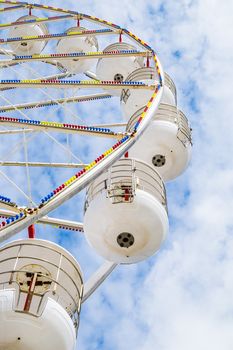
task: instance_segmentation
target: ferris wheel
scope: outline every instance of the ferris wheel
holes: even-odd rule
[[[166,192],[164,182],[173,180],[185,170],[190,160],[192,143],[190,126],[186,117],[177,107],[176,87],[169,75],[165,73],[155,52],[149,45],[128,30],[105,20],[74,11],[43,5],[0,0],[0,47],[1,91],[0,122],[3,150],[0,174],[9,186],[1,186],[3,191],[0,197],[0,242],[9,241],[0,247],[0,301],[2,305],[0,323],[0,349],[57,349],[74,350],[81,306],[118,264],[136,263],[149,257],[158,251],[167,235],[168,223]],[[91,248],[107,261],[87,282],[83,280],[81,269],[73,256],[61,246],[49,241],[35,238],[35,225],[39,223],[58,227],[62,230],[73,230],[82,232]],[[73,199],[81,190],[85,190],[83,223],[47,216],[53,211]],[[44,193],[49,178],[56,179],[58,169],[71,172],[71,176]],[[92,147],[93,159],[86,155],[87,150],[75,141],[83,137]],[[28,239],[15,240],[14,235],[28,228]],[[4,192],[5,188],[16,194],[22,201],[17,203]],[[30,180],[32,171],[37,181]],[[43,173],[43,182],[39,179]]]

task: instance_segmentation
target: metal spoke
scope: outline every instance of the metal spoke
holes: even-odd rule
[[[28,127],[31,129],[41,131],[46,130],[50,132],[69,133],[67,134],[76,133],[103,137],[120,139],[128,133],[117,133],[109,129],[93,127],[85,126],[74,124],[66,124],[54,122],[41,121],[33,120],[29,119],[29,120],[14,118],[0,117],[0,123],[4,125],[13,126],[17,125],[23,128]]]
[[[71,14],[67,14],[69,15],[58,16],[43,18],[37,18],[28,20],[12,22],[10,23],[1,23],[0,26],[0,30],[3,29],[16,26],[17,24],[17,28],[19,26],[31,25],[33,23],[46,23],[51,22],[64,21],[68,19],[75,18],[75,16]]]
[[[98,93],[100,94],[95,94],[80,96],[75,96],[71,97],[54,99],[28,103],[20,104],[16,104],[13,106],[0,106],[0,113],[12,111],[22,109],[30,109],[49,106],[58,105],[62,105],[60,104],[66,103],[83,102],[95,100],[109,98],[112,96],[106,93]]]
[[[28,129],[20,129],[18,130],[5,130],[1,131],[0,129],[0,135],[7,134],[16,134],[27,133],[36,132],[36,130]]]
[[[38,88],[48,96],[47,88],[64,89],[103,89],[107,90],[140,89],[155,91],[144,111],[143,116],[139,116],[134,130],[130,133],[111,131],[109,127],[119,128],[125,127],[127,123],[111,123],[87,126],[72,124],[65,124],[54,122],[43,122],[36,120],[30,120],[22,110],[54,105],[61,106],[65,110],[68,103],[75,102],[90,101],[95,95],[95,99],[110,97],[111,93],[100,93],[88,95],[57,98],[51,97],[45,100],[14,104],[0,107],[0,112],[10,112],[16,110],[26,119],[4,117],[0,118],[1,123],[7,126],[17,126],[24,129],[24,139],[26,132],[47,130],[52,131],[70,133],[82,133],[99,136],[115,137],[119,140],[108,150],[104,152],[88,165],[83,164],[84,168],[42,199],[39,205],[24,211],[24,217],[10,218],[6,224],[0,226],[1,233],[1,239],[8,238],[20,230],[43,218],[48,213],[58,207],[79,192],[123,155],[133,145],[143,132],[152,118],[152,114],[157,108],[163,89],[163,81],[160,71],[160,65],[152,49],[140,39],[128,31],[110,22],[76,12],[53,7],[35,4],[31,5],[24,3],[29,9],[29,16],[32,9],[37,9],[57,12],[64,15],[42,18],[26,21],[17,21],[0,25],[0,29],[36,23],[54,22],[66,19],[76,19],[78,27],[81,20],[92,22],[99,26],[103,26],[105,29],[83,30],[66,33],[58,33],[52,34],[2,39],[0,44],[8,44],[12,42],[60,40],[69,37],[86,37],[119,34],[119,43],[123,34],[144,50],[123,50],[96,52],[86,52],[39,54],[24,56],[19,55],[12,58],[13,52],[2,49],[2,53],[12,57],[0,60],[0,66],[13,65],[9,68],[15,71],[13,64],[40,62],[48,63],[62,69],[61,62],[68,59],[76,60],[105,59],[133,57],[146,57],[148,66],[152,58],[159,76],[158,82],[148,85],[142,82],[126,81],[118,83],[114,81],[99,81],[93,72],[82,72],[92,80],[67,80],[59,81],[58,77],[47,79],[0,80],[0,89],[25,88]],[[2,166],[17,166],[26,167],[28,172],[29,167],[37,167],[41,166],[58,168],[61,166],[71,168],[80,167],[82,163],[67,163],[31,162],[26,158],[24,162],[2,160]],[[72,152],[46,132],[50,138],[73,156]],[[0,133],[19,133],[19,129],[3,130]],[[0,3],[12,4],[13,2],[0,0]],[[32,65],[28,69],[33,72]],[[14,1],[14,5],[21,4]],[[4,101],[9,100],[3,96]]]
[[[39,88],[44,87],[69,89],[72,88],[97,88],[120,89],[125,88],[136,89],[140,89],[155,90],[156,86],[154,85],[147,85],[143,83],[139,82],[130,82],[126,81],[121,83],[117,83],[114,81],[98,81],[98,82],[90,80],[84,81],[76,80],[78,81],[68,80],[64,81],[50,80],[51,81],[39,79],[37,80],[0,80],[0,88],[6,87],[25,88]]]
[[[45,41],[58,40],[63,38],[82,37],[86,37],[96,35],[94,36],[109,35],[116,35],[120,33],[120,30],[103,29],[99,30],[86,30],[78,31],[78,26],[76,31],[74,31],[66,33],[57,33],[44,35],[34,36],[30,36],[18,38],[14,38],[0,39],[0,45],[8,44],[12,42],[14,43],[21,42],[29,42],[42,41],[47,40]]]
[[[68,75],[67,76],[67,71],[66,73],[56,74],[48,76],[46,76],[38,79],[52,80],[50,79],[62,79],[66,77],[70,77],[71,75],[72,74]],[[11,89],[16,89],[14,88],[0,88],[0,91],[10,90]],[[37,80],[36,78],[35,80]]]
[[[20,5],[24,5],[28,6],[28,3],[24,2],[17,1],[13,0],[14,1],[8,0],[0,0],[0,5],[9,5],[7,4],[12,5],[17,5],[15,4]]]
[[[16,213],[18,213],[20,210],[16,204],[17,203],[12,202],[10,199],[3,196],[0,196],[0,207],[2,208],[6,208],[4,209],[9,210],[13,212],[13,214]]]
[[[63,150],[67,151],[67,150],[71,153],[73,158],[76,159],[76,160],[81,162],[81,160],[68,149],[67,148],[67,147],[60,142],[46,131],[43,131],[47,136],[62,148]],[[19,109],[19,114],[20,114],[26,118],[26,120],[29,120],[28,116],[23,112],[20,110]],[[9,103],[13,106],[13,103],[6,98],[2,96],[1,97],[2,99]]]
[[[103,171],[107,169],[129,149],[133,145],[143,132],[153,117],[155,110],[157,110],[162,94],[163,90],[163,87],[155,91],[152,98],[155,102],[151,104],[146,113],[147,115],[138,126],[136,134],[133,134],[122,139],[110,149],[106,151],[103,155],[91,163],[82,171],[67,181],[54,192],[52,192],[42,200],[41,205],[31,210],[30,215],[7,225],[0,229],[1,232],[0,241],[10,238],[13,235],[37,221],[78,193],[92,181],[100,175]]]
[[[82,223],[73,221],[49,217],[46,216],[42,218],[37,222],[39,223],[48,225],[53,226],[57,228],[74,231],[83,232],[83,225]]]
[[[27,180],[28,194],[30,199],[28,205],[29,203],[29,207],[33,205],[31,189],[31,184],[30,173],[29,168],[27,162],[28,164],[28,147],[27,142],[26,135],[27,134],[23,133],[23,137],[24,153],[25,162],[26,166],[25,165],[26,175]]]
[[[0,13],[3,12],[3,13],[11,11],[13,11],[23,8],[27,7],[27,5],[25,5],[21,4],[21,5],[12,6],[10,7],[0,8]]]
[[[127,126],[127,123],[107,123],[102,124],[95,124],[90,126],[93,127],[103,127],[101,128],[110,127],[112,128],[117,127],[123,127]]]
[[[31,200],[31,199],[19,186],[7,176],[4,172],[0,170],[0,174],[12,185],[16,188],[16,190],[20,192],[28,201],[32,202],[33,205],[36,206],[36,203]]]
[[[37,54],[25,56],[16,56],[11,60],[2,60],[0,61],[1,65],[5,65],[10,64],[13,62],[19,63],[26,62],[38,61],[42,61],[50,59],[55,60],[53,59],[66,60],[69,58],[75,60],[75,59],[79,60],[92,59],[106,58],[110,59],[114,56],[115,57],[152,57],[152,52],[148,51],[126,50],[128,51],[118,51],[100,52],[102,51],[94,52],[89,52],[85,53],[83,52],[65,53],[57,54],[59,53],[49,54]]]
[[[23,162],[5,161],[0,161],[0,165],[3,166],[7,166],[24,167],[27,165],[30,167],[38,167],[65,168],[82,168],[88,165],[89,164],[77,163],[66,163],[42,162]],[[26,131],[25,129],[24,131]]]
[[[74,115],[74,117],[80,119],[83,123],[83,121],[80,117],[75,115],[76,114],[72,113],[74,112],[69,110],[66,105],[62,105],[61,103],[57,102],[57,104],[62,106],[64,110],[65,110],[71,114],[72,115]],[[40,88],[40,91],[46,96],[53,99],[52,96],[47,92],[43,90],[45,89]],[[67,73],[63,73],[58,75],[62,77],[67,77],[73,74]],[[33,69],[29,68],[30,72],[33,72],[31,73],[36,75],[35,76],[37,75],[35,71]],[[22,115],[26,116],[27,119],[29,119],[24,113],[19,111],[21,114]],[[17,72],[14,68],[11,68],[16,74]],[[8,100],[2,96],[2,98],[6,101]],[[14,106],[14,104],[10,103],[12,106],[13,108]],[[31,81],[37,81],[37,79],[33,80]],[[48,78],[44,79],[47,81]],[[48,133],[47,135],[50,137]],[[14,87],[13,88],[14,90]]]
[[[37,223],[52,226],[61,229],[68,230],[72,231],[83,232],[83,223],[67,220],[45,216],[46,217],[44,217],[37,221]],[[25,208],[20,208],[16,206],[15,207],[11,206],[6,207],[5,209],[1,208],[0,211],[0,217],[4,217],[6,218],[10,217],[16,213],[22,212]],[[2,207],[2,203],[0,206]]]

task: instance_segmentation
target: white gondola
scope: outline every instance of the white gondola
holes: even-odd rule
[[[121,96],[121,105],[123,112],[124,117],[128,120],[134,113],[147,104],[152,94],[151,90],[142,90],[142,91],[130,89],[123,89]],[[149,85],[154,85],[159,83],[159,77],[157,73],[154,68],[144,67],[145,68],[140,68],[132,72],[126,79],[127,81],[138,82],[142,82]],[[175,85],[173,81],[167,73],[164,73],[164,85],[163,94],[160,102],[176,106],[177,104],[177,100],[176,89]]]
[[[66,53],[71,54],[69,53],[90,52],[94,52],[98,51],[98,42],[95,36],[85,36],[83,37],[74,37],[62,39],[58,41],[57,48],[57,53],[61,54]],[[78,59],[76,56],[74,59],[60,60],[61,65],[66,68],[69,73],[83,73],[90,69],[96,62],[96,60],[90,59]],[[72,27],[67,30],[66,33],[77,32],[82,32],[86,30],[85,28],[81,27]]]
[[[12,38],[28,36],[34,36],[47,35],[48,33],[47,27],[45,24],[36,22],[34,23],[26,24],[13,27],[9,32],[9,38]],[[9,44],[15,55],[27,55],[40,54],[44,48],[47,42],[48,41],[44,40],[42,41],[23,41],[15,43],[11,43]],[[32,20],[37,18],[38,17],[32,15],[28,15],[26,16],[21,17],[16,21],[19,22]]]
[[[120,160],[112,166],[109,172],[104,173],[92,183],[87,192],[84,221],[84,230],[87,240],[97,253],[106,259],[118,263],[134,263],[145,259],[157,252],[166,236],[168,228],[168,218],[166,208],[166,197],[165,190],[162,179],[155,170],[143,162],[125,158]]]
[[[51,242],[34,239],[14,241],[0,248],[0,349],[15,350],[75,350],[76,334],[79,318],[80,307],[83,290],[83,285],[80,268],[75,259],[65,250],[61,247]]]
[[[172,180],[184,172],[190,160],[192,144],[191,135],[191,131],[186,117],[176,106],[165,104],[160,104],[159,108],[155,115],[153,120],[139,140],[137,141],[129,151],[129,156],[139,159],[156,168],[162,177],[164,181]],[[130,118],[127,126],[127,130],[133,130],[134,126],[144,109],[143,107]]]
[[[111,81],[120,82],[125,81],[129,74],[133,71],[141,67],[143,67],[144,63],[144,58],[142,57],[131,56],[131,57],[117,57],[112,56],[111,59],[107,58],[99,58],[96,69],[96,75],[99,80],[106,81]],[[110,45],[106,47],[103,51],[104,52],[122,51],[126,51],[137,50],[133,45],[126,43],[122,43],[118,42]],[[116,93],[114,90],[114,94],[120,95],[120,91]],[[113,90],[110,91],[113,93]]]

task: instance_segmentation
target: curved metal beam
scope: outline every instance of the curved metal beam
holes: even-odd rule
[[[138,127],[137,132],[133,135],[125,142],[123,143],[111,153],[105,157],[98,163],[93,167],[89,169],[78,179],[63,189],[60,193],[53,197],[50,201],[40,208],[31,209],[24,218],[2,228],[0,232],[0,242],[5,240],[11,237],[22,230],[26,228],[40,219],[58,207],[66,201],[71,198],[78,193],[87,186],[103,172],[107,169],[125,153],[136,141],[143,133],[146,128],[149,124],[154,115],[154,114],[158,107],[163,91],[163,87],[161,87],[158,92],[156,97],[153,101],[150,106],[147,110],[146,115],[142,120]]]

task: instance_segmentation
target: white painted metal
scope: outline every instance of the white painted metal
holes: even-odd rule
[[[144,62],[144,57],[124,57],[118,58],[113,56],[110,61],[108,58],[102,58],[98,61],[96,69],[96,74],[97,78],[103,81],[113,81],[120,82],[125,81],[128,75],[133,71],[143,66]],[[133,45],[126,43],[118,43],[120,42],[109,45],[102,52],[110,52],[126,50],[135,50],[135,47]],[[111,93],[119,96],[121,91],[113,92],[111,90]]]
[[[27,240],[20,240],[11,242],[0,249],[0,302],[1,306],[0,313],[0,347],[9,350],[14,349],[18,350],[25,349],[68,350],[75,349],[75,337],[78,324],[81,301],[83,290],[83,285],[80,267],[74,258],[66,250],[55,244],[47,241],[32,239]]]
[[[111,95],[115,94],[116,90],[121,91],[125,86],[125,84],[112,84],[108,82],[101,82],[97,83],[94,81],[87,81],[85,80],[80,82],[70,81],[68,84],[67,81],[50,82],[46,80],[45,82],[37,81],[24,81],[16,82],[12,80],[8,82],[0,82],[0,89],[5,88],[38,88],[40,89],[46,87],[52,88],[69,89],[74,88],[79,89],[84,88],[88,89],[92,88],[96,89],[101,88],[112,91]],[[154,91],[156,87],[155,85],[149,85],[151,86],[140,84],[136,84],[131,86],[130,85],[131,89],[138,89],[142,90],[147,89],[151,91]]]
[[[58,41],[57,48],[57,53],[61,54],[64,53],[91,52],[95,52],[98,51],[98,42],[95,36],[87,36],[85,37],[66,38]],[[73,73],[81,73],[85,72],[90,69],[96,63],[93,59],[80,60],[76,57],[72,59],[62,60],[60,62],[62,66],[66,68],[68,72]],[[66,33],[78,32],[82,32],[86,30],[85,28],[81,27],[72,27],[67,30]]]
[[[36,132],[36,130],[28,129],[13,129],[11,130],[0,130],[0,135],[9,134],[18,134],[27,133]],[[0,164],[3,165],[3,164],[0,160]]]
[[[1,202],[0,205],[1,209],[11,210],[9,211],[11,211],[14,216],[16,214],[14,213],[19,213],[20,209],[16,206],[10,205],[6,203]]]
[[[114,164],[109,172],[103,174],[91,184],[87,192],[86,209],[84,219],[84,232],[89,243],[97,252],[107,260],[117,263],[134,263],[145,259],[155,253],[160,247],[167,234],[168,226],[168,219],[166,209],[166,198],[165,189],[162,180],[159,175],[155,170],[144,163],[130,159],[122,159]]]
[[[51,217],[46,216],[40,219],[39,219],[37,223],[47,225],[53,226],[59,228],[70,229],[73,231],[77,231],[82,232],[83,230],[83,223],[74,221]],[[0,206],[1,207],[0,212],[0,216],[8,218],[9,217],[15,215],[15,212],[19,212],[26,208],[21,208],[17,207],[18,209],[17,211],[16,208],[9,207],[5,209],[2,209],[2,203]]]
[[[46,307],[41,317],[36,317],[13,311],[15,299],[15,289],[0,291],[0,301],[1,307],[0,316],[0,348],[3,350],[42,350],[75,350],[76,336],[73,324],[69,316],[61,306],[52,299],[48,299]]]
[[[89,126],[96,127],[112,127],[110,128],[118,127],[116,128],[120,127],[124,127],[127,126],[127,123],[111,123],[109,124],[97,124],[91,125]]]
[[[33,24],[28,24],[24,25],[16,26],[11,29],[9,33],[9,38],[20,37],[31,35],[31,36],[44,35],[48,34],[48,31],[46,25],[42,23],[31,23]],[[9,44],[11,48],[16,55],[25,55],[40,54],[44,48],[46,44],[46,40],[38,42],[32,41],[12,43]],[[21,17],[17,20],[18,22],[32,20],[30,19],[35,19],[38,17],[30,15]]]
[[[43,107],[52,104],[57,105],[61,105],[64,103],[70,103],[86,101],[110,97],[111,95],[104,93],[101,93],[97,94],[92,94],[80,96],[74,96],[67,98],[61,98],[48,100],[44,100],[20,104],[9,105],[5,106],[0,106],[0,109],[1,113],[5,111],[11,111],[19,109],[26,109],[37,108],[43,106]]]
[[[0,49],[0,55],[14,56],[12,55],[14,55],[12,50]]]
[[[94,72],[87,70],[89,71],[85,71],[85,75],[90,78],[97,81],[98,80],[96,74]]]
[[[120,34],[121,30],[110,30],[109,28],[109,31],[95,31],[94,35],[97,36],[103,36]],[[39,36],[30,37],[30,36],[23,39],[19,38],[15,38],[13,39],[15,42],[19,42],[26,41],[24,42],[31,41],[44,41],[44,38]],[[49,41],[53,40],[56,41],[65,37],[64,33],[52,33],[54,34],[49,34],[46,36],[46,40]],[[72,34],[69,34],[69,36],[74,37],[82,37],[93,36],[93,33],[88,31],[85,33],[80,32],[76,31],[77,32],[72,32]],[[10,40],[8,37],[7,39],[3,41],[0,41],[0,46],[5,44],[7,42],[8,44]]]
[[[70,134],[75,134],[77,133],[85,135],[90,135],[94,136],[119,139],[123,138],[126,134],[125,132],[107,132],[95,130],[91,130],[78,128],[76,126],[78,125],[74,125],[68,124],[71,126],[63,126],[62,124],[58,125],[56,122],[48,124],[32,124],[25,122],[13,121],[9,121],[0,119],[0,125],[16,126],[14,125],[16,125],[23,128],[28,128],[31,130],[39,131],[43,131],[45,130],[51,132],[56,132]]]
[[[164,104],[160,104],[159,108],[156,112],[152,121],[141,138],[129,151],[130,158],[131,157],[142,160],[157,170],[165,181],[169,181],[172,180],[183,173],[188,165],[191,157],[191,150],[192,146],[191,137],[191,131],[187,119],[184,114],[173,105]],[[127,130],[132,130],[135,123],[143,111],[143,108],[132,116],[128,123]]]
[[[162,93],[164,101],[176,105],[175,87],[165,76],[165,87],[161,88],[148,111],[144,113],[144,118],[136,130],[132,126],[132,117],[129,123],[127,134],[119,133],[121,137],[126,135],[130,138],[118,148],[113,148],[102,161],[92,162],[82,177],[72,183],[66,182],[63,190],[48,200],[49,196],[42,200],[44,204],[29,210],[24,210],[26,217],[7,226],[2,225],[0,241],[6,239],[34,222],[42,223],[77,230],[83,230],[83,224],[44,216],[80,191],[92,182],[90,189],[95,189],[88,194],[85,218],[89,217],[89,228],[86,224],[88,239],[91,245],[104,257],[114,262],[106,262],[90,279],[85,285],[84,302],[113,270],[118,263],[133,263],[144,259],[157,251],[165,238],[168,226],[165,189],[159,174],[146,164],[136,160],[124,159],[114,164],[139,139],[155,115]],[[3,315],[10,314],[11,323],[4,322],[4,333],[9,334],[10,327],[14,327],[14,332],[7,338],[8,346],[0,342],[4,350],[29,350],[42,348],[46,350],[59,349],[70,350],[74,349],[74,326],[77,327],[78,319],[73,325],[65,309],[70,308],[70,304],[64,304],[64,295],[57,293],[60,284],[54,283],[53,293],[44,298],[48,301],[41,305],[42,314],[35,314],[37,326],[31,320],[28,328],[31,336],[36,339],[39,333],[43,333],[43,329],[40,323],[41,319],[46,330],[42,341],[36,343],[28,340],[23,328],[25,316],[28,321],[31,316],[27,310],[18,309],[19,315],[14,311],[16,306],[20,308],[20,303],[16,303],[21,288],[20,284],[13,289],[14,283],[9,283],[9,289],[4,284],[3,299],[9,301],[4,304]],[[70,73],[83,73],[92,78],[98,80],[99,76],[85,70],[98,58],[99,73],[111,73],[109,78],[101,77],[101,80],[114,80],[118,82],[130,79],[129,74],[136,69],[142,68],[146,57],[152,58],[152,51],[147,51],[130,57],[111,54],[101,55],[91,53],[82,59],[58,56],[54,59],[49,57],[42,57],[21,59],[17,62],[42,61],[53,65],[62,67]],[[60,38],[57,47],[57,52],[61,54],[85,51],[98,51],[96,39],[88,34],[88,37],[72,38]],[[146,79],[147,91],[136,84],[126,90],[136,92],[132,104],[140,102],[141,94],[146,93],[141,107],[145,107],[155,87],[155,77],[159,78],[153,67],[153,79]],[[119,95],[125,85],[114,84],[110,87],[106,84],[96,84],[96,86],[84,82],[84,84],[70,84],[68,88],[77,88],[90,87],[111,89],[111,94]],[[64,88],[66,84],[48,83],[35,83],[29,82],[21,82],[14,84],[3,82],[1,86],[16,87],[47,87]],[[49,259],[44,266],[44,255],[41,260],[33,254],[30,273],[33,272],[33,278],[27,288],[34,287],[37,279],[36,264],[33,260],[39,260],[45,270],[54,258],[49,254]],[[70,270],[63,266],[63,254],[52,272],[48,269],[48,275],[55,273],[57,283],[63,269],[70,277]],[[135,50],[134,46],[124,43],[117,43],[109,46],[105,52],[127,50]],[[187,136],[185,127],[179,127],[176,137],[181,130],[180,140],[185,147]],[[15,271],[22,256],[20,247],[14,266]],[[29,163],[25,157],[26,162],[19,162],[27,166],[39,166],[46,163]],[[131,39],[137,41],[136,37],[131,37],[130,33],[120,29],[117,34],[125,34]],[[78,314],[81,301],[81,285],[78,291]],[[64,274],[60,279],[70,292],[71,284],[65,283]],[[80,15],[76,13],[73,19],[78,20],[85,19],[85,15]],[[138,44],[142,46],[144,50],[150,48],[139,39]],[[46,44],[46,41],[32,40],[32,44]],[[20,279],[13,281],[18,272],[14,271],[11,282],[19,282]],[[97,24],[113,27],[110,22],[102,23]],[[71,32],[84,29],[80,28],[69,28]],[[144,81],[134,76],[131,81]],[[113,165],[107,175],[103,172]],[[22,336],[17,336],[18,330],[22,330]],[[86,19],[95,22],[94,16]],[[164,84],[164,75],[162,71],[162,81]],[[24,108],[25,104],[21,105],[17,108]],[[130,118],[133,113],[129,113],[127,117]],[[1,266],[0,268],[0,284],[1,282]],[[59,294],[57,301],[53,299]],[[48,345],[45,339],[50,339]],[[32,102],[31,107],[37,106]],[[47,241],[46,249],[50,246]],[[139,109],[137,105],[134,113]],[[58,100],[61,104],[64,99]],[[130,172],[127,167],[130,163]],[[17,161],[13,165],[19,165]],[[40,248],[40,254],[44,250]],[[14,325],[12,320],[16,318]],[[74,102],[67,100],[63,102]],[[18,328],[17,322],[21,324]],[[119,238],[122,232],[123,236]]]
[[[73,56],[71,52],[70,54],[56,54],[56,56],[51,56],[51,54],[45,54],[28,56],[26,55],[22,56],[18,56],[13,59],[9,60],[0,60],[0,65],[2,68],[14,65],[25,62],[33,62],[40,61],[57,67],[61,70],[66,70],[59,61],[65,61],[69,59],[73,59]],[[113,54],[109,53],[99,52],[88,52],[84,54],[79,56],[78,56],[77,60],[95,60],[101,58],[108,59],[112,59]],[[129,51],[130,52],[115,52],[114,54],[115,58],[120,57],[124,58],[131,57],[147,57],[148,54],[147,51],[142,52],[142,51],[133,52]],[[56,59],[53,58],[56,57]]]
[[[63,228],[69,229],[70,228],[71,230],[83,232],[83,224],[79,222],[57,218],[49,217],[43,217],[38,221],[39,223],[53,226]]]
[[[121,105],[123,112],[124,118],[128,120],[133,114],[141,108],[146,106],[147,103],[151,96],[152,95],[150,91],[142,90],[144,91],[136,91],[131,89],[126,89],[122,90],[121,97]],[[154,68],[150,67],[143,67],[145,68],[140,68],[132,72],[126,79],[127,81],[142,82],[148,85],[154,85],[156,80],[159,84],[159,78],[157,73]],[[175,85],[169,75],[165,73],[164,76],[164,89],[162,97],[161,102],[173,105],[176,105],[176,90]]]
[[[117,266],[117,265],[118,264],[107,261],[90,277],[90,278],[84,285],[84,292],[82,300],[82,303],[84,303],[95,291],[105,280],[112,272]]]
[[[48,76],[38,78],[40,79],[44,79],[47,80],[54,79],[58,79],[58,80],[63,78],[66,77],[66,78],[71,76],[66,74],[68,73],[61,73],[59,74],[52,75]],[[13,89],[11,88],[0,88],[0,91],[4,91],[9,89]],[[0,61],[0,65],[1,67],[1,63]],[[36,78],[35,80],[37,80]],[[51,65],[51,62],[50,63]]]
[[[4,161],[0,161],[0,165],[3,166],[16,166],[23,167],[27,166],[32,167],[46,167],[65,168],[82,168],[86,166],[87,166],[87,164],[79,163],[55,163],[37,162],[22,162]],[[24,129],[23,132],[27,130],[25,129]],[[10,131],[9,131],[10,134],[12,132]],[[4,133],[8,133],[8,131],[7,132]],[[31,131],[30,129],[29,131]],[[1,131],[0,133],[1,135]],[[22,133],[22,130],[21,131]]]
[[[153,117],[156,110],[157,110],[163,91],[163,87],[161,87],[158,92],[156,97],[147,112],[145,117],[140,124],[137,131],[137,134],[130,138],[112,153],[110,154],[100,162],[93,168],[91,169],[82,177],[76,182],[74,182],[67,187],[56,196],[49,201],[46,205],[39,209],[40,208],[35,209],[31,214],[27,216],[23,219],[16,222],[12,225],[9,225],[0,230],[0,242],[1,242],[13,236],[13,235],[37,221],[43,217],[83,189],[89,184],[105,170],[107,169],[129,149],[138,139],[146,128]]]

